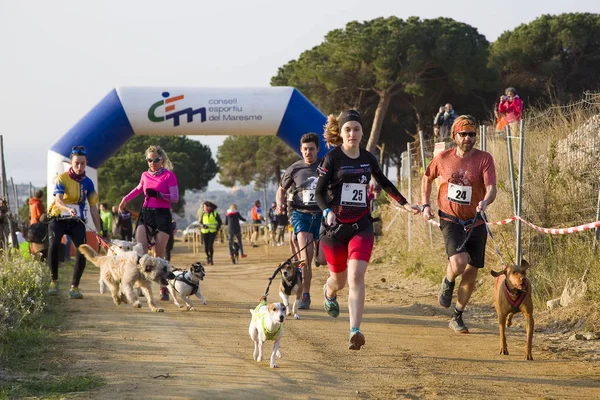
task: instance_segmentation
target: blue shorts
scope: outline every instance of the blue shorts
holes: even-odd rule
[[[322,214],[320,213],[306,213],[294,210],[291,217],[292,225],[294,232],[295,237],[300,232],[312,233],[314,239],[319,238],[321,222]]]

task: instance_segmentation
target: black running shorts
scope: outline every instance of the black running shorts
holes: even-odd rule
[[[461,224],[440,219],[440,226],[444,239],[448,258],[456,254],[467,252],[469,256],[469,265],[478,268],[483,268],[485,260],[485,251],[487,236],[486,227],[482,224],[474,228],[470,237],[463,249],[459,252],[457,249],[465,240],[467,233]]]

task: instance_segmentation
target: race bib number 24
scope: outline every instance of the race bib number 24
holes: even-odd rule
[[[467,205],[471,203],[472,191],[472,186],[465,186],[449,183],[448,186],[448,194],[447,199],[452,202],[463,204]]]

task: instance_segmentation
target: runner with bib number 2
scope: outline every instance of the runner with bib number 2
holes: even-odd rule
[[[311,301],[310,294],[312,275],[312,262],[315,245],[312,240],[319,239],[321,212],[315,200],[315,192],[318,175],[316,171],[320,160],[317,157],[319,146],[319,136],[315,133],[307,133],[300,138],[300,149],[303,159],[294,163],[287,169],[282,178],[277,193],[277,214],[286,213],[286,191],[292,187],[292,202],[293,210],[291,217],[293,232],[298,241],[299,248],[303,249],[299,258],[305,261],[303,269],[303,293],[299,309],[309,309]]]
[[[344,112],[337,118],[332,115],[328,117],[324,135],[328,145],[337,146],[325,156],[318,169],[319,175],[316,191],[316,202],[323,211],[324,225],[321,241],[323,251],[326,257],[330,275],[323,288],[325,300],[324,307],[329,316],[335,317],[339,316],[339,306],[336,293],[349,283],[348,307],[350,324],[349,349],[358,351],[365,343],[365,338],[360,329],[364,309],[365,295],[365,284],[364,279],[374,242],[374,232],[367,195],[367,188],[372,176],[388,194],[408,211],[417,214],[421,210],[416,206],[410,205],[383,173],[375,157],[368,151],[359,147],[363,134],[360,114],[355,110],[349,110]]]
[[[496,194],[496,181],[494,161],[490,154],[474,148],[478,126],[473,117],[464,115],[457,118],[451,128],[451,133],[457,147],[445,151],[439,154],[431,161],[422,180],[423,217],[427,220],[433,218],[433,212],[429,204],[433,180],[441,176],[441,184],[439,188],[437,202],[440,225],[446,245],[446,250],[449,261],[438,298],[439,304],[447,309],[451,304],[456,277],[462,276],[453,316],[449,324],[450,328],[459,333],[468,333],[468,329],[462,318],[462,313],[467,305],[474,287],[479,269],[484,267],[485,249],[487,234],[483,220],[475,220],[478,214],[485,211],[488,205],[494,201]]]

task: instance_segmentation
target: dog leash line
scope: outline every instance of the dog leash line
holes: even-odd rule
[[[473,229],[474,228],[478,218],[480,216],[480,212],[478,211],[473,219],[473,222],[471,223],[469,228],[465,228],[467,232],[466,236],[464,240],[456,249],[457,252],[461,252],[466,245],[472,233]]]
[[[286,260],[277,267],[272,275],[269,279],[269,283],[268,284],[265,292],[263,296],[266,300],[267,296],[268,298],[269,290],[273,280],[281,270],[282,268],[290,263],[295,256],[299,254],[304,250],[310,245],[315,242],[319,240],[322,235],[322,233],[320,233],[318,237],[314,238],[310,241],[301,249]]]
[[[487,220],[487,218],[484,212],[481,212],[481,217],[485,223],[486,230],[488,235],[489,235],[492,240],[495,250],[495,251],[499,258],[501,262],[505,267],[509,265],[505,261],[502,256],[498,245],[493,236],[491,230],[488,225]]]

